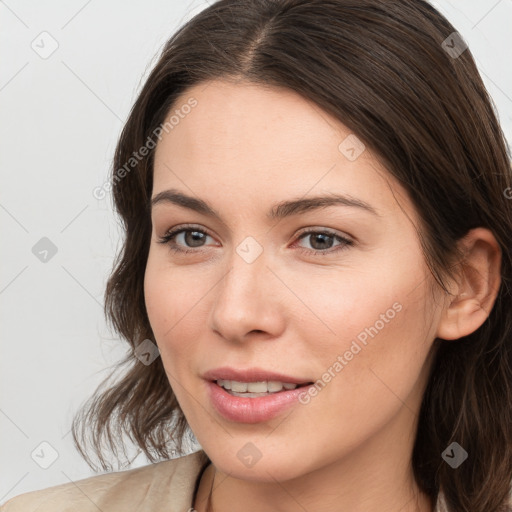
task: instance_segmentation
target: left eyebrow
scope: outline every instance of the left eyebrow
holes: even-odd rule
[[[269,220],[281,219],[287,217],[311,211],[334,206],[341,206],[358,208],[380,217],[381,215],[374,207],[362,200],[348,195],[333,194],[329,195],[295,199],[281,202],[274,205],[266,215]],[[156,194],[150,201],[151,208],[158,204],[165,203],[171,203],[197,212],[216,219],[222,222],[222,218],[220,214],[206,202],[200,199],[189,196],[175,189],[169,189]]]

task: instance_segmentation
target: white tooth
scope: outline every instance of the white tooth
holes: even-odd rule
[[[217,382],[219,386],[220,386],[228,390],[232,389],[231,388],[231,381],[227,380],[225,380],[219,379]]]
[[[262,381],[260,382],[254,382],[248,383],[247,390],[248,392],[257,393],[266,393],[268,390],[266,381]]]
[[[231,381],[231,390],[237,392],[246,392],[247,390],[248,384],[243,382]]]
[[[269,393],[270,392],[278,392],[282,390],[283,389],[283,385],[281,382],[275,381],[268,381],[268,385],[267,383]]]
[[[297,388],[298,384],[288,383],[284,383],[277,381],[267,381],[249,382],[251,383],[218,379],[217,384],[227,390],[240,393],[274,393],[282,391],[283,389],[290,390]]]

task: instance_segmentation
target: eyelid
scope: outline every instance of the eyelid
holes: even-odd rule
[[[323,226],[314,225],[302,229],[298,232],[296,236],[298,237],[304,234],[313,232],[315,233],[320,232],[328,234],[334,236],[339,236],[348,239],[355,242],[356,238],[349,234],[345,232],[340,232],[334,229]]]

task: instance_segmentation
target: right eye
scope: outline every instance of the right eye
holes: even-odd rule
[[[205,238],[205,236],[210,236],[207,232],[199,228],[191,227],[185,227],[181,226],[173,229],[168,232],[158,240],[158,243],[168,244],[170,249],[176,252],[183,253],[199,252],[197,250],[180,248],[180,245],[176,243],[176,238],[183,233],[184,235],[183,241],[188,244],[192,244]],[[203,246],[195,246],[200,248]],[[190,237],[186,235],[191,234]]]

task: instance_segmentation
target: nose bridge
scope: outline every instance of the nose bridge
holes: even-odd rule
[[[272,292],[275,285],[275,277],[267,267],[268,259],[261,244],[253,236],[248,236],[234,248],[229,258],[228,269],[218,286],[212,312],[213,327],[225,336],[241,339],[246,333],[252,330],[263,330],[268,331],[272,329],[270,320],[279,312],[274,306],[275,296]]]
[[[250,306],[251,300],[260,297],[260,288],[264,289],[265,285],[263,281],[271,274],[266,267],[268,260],[264,251],[263,245],[252,236],[248,236],[232,249],[233,251],[229,258],[229,270],[220,284],[220,292],[223,300],[231,301],[243,300],[242,307]],[[253,303],[251,307],[255,306]]]

